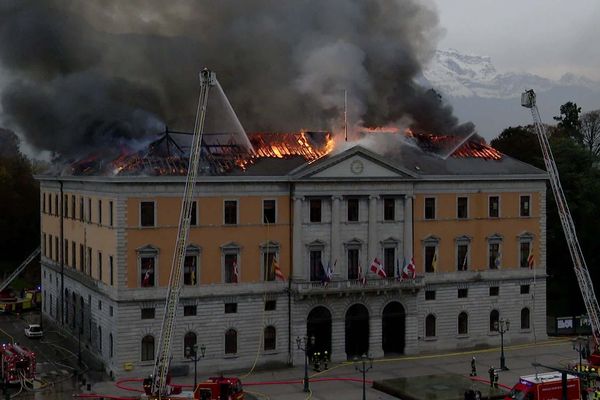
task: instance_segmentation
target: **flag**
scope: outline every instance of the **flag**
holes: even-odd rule
[[[438,271],[437,270],[438,256],[438,252],[436,248],[431,264],[432,270],[434,272]]]
[[[237,263],[237,259],[236,258],[233,262],[233,283],[238,283],[240,280],[240,273],[239,268]]]
[[[467,270],[467,264],[468,254],[468,250],[467,253],[465,253],[463,261],[462,270],[465,271]]]
[[[329,261],[326,274],[327,272],[327,280],[330,281],[331,281],[333,274],[333,268],[330,263]],[[335,267],[335,262],[334,265]],[[337,263],[337,260],[336,261]]]
[[[386,279],[387,275],[381,264],[381,262],[376,256],[370,267],[371,271],[379,275],[381,277]]]
[[[272,264],[275,276],[275,278],[276,280],[285,281],[285,277],[279,266],[277,259],[274,256]]]
[[[501,260],[501,254],[498,250],[498,252],[494,261],[494,266],[497,270],[500,266]]]
[[[414,262],[414,258],[408,259],[408,257],[405,261],[405,264],[402,273],[401,278],[402,280],[409,279],[414,279],[416,276],[416,268]]]
[[[149,266],[146,271],[142,282],[142,286],[145,287],[150,286],[150,272],[151,268]]]
[[[535,262],[533,253],[530,249],[530,252],[528,256],[527,262],[529,269],[533,269],[535,265]]]
[[[395,276],[396,280],[402,280],[402,275],[400,267],[399,259],[396,259],[396,263]]]
[[[366,285],[366,277],[364,273],[363,272],[362,268],[359,263],[358,268],[358,280],[363,286]]]
[[[329,280],[328,274],[321,260],[319,263],[320,264],[321,274],[321,282],[325,287],[328,286]]]
[[[196,281],[195,283],[195,268],[193,268],[191,272],[191,285],[195,285]]]

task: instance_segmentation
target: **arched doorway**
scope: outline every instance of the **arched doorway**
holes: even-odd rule
[[[322,354],[326,351],[331,355],[332,316],[330,312],[326,307],[318,306],[311,310],[307,318],[307,333],[308,337],[314,336],[315,340],[314,345],[310,348],[309,353],[318,352]]]
[[[382,347],[385,354],[403,354],[405,345],[405,308],[398,302],[390,302],[384,309],[382,315]]]
[[[345,318],[345,349],[348,359],[359,357],[364,354],[368,354],[369,348],[369,314],[367,308],[361,304],[354,304],[347,310]]]

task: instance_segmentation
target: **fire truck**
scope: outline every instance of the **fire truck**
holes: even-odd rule
[[[7,382],[10,384],[20,383],[23,378],[30,380],[35,378],[36,362],[36,358],[35,354],[24,346],[17,344],[2,344],[0,347],[0,377],[3,382]]]
[[[563,389],[562,374],[556,371],[525,376],[520,377],[518,383],[512,388],[510,392],[505,398],[505,400],[554,400],[563,399]],[[580,400],[581,396],[580,381],[578,377],[568,374],[566,377],[567,395],[566,400]]]
[[[5,290],[0,296],[0,312],[21,312],[29,310],[34,309],[41,304],[41,291],[38,289],[32,289],[30,290],[26,290],[22,295],[23,297],[14,296],[9,294]]]
[[[199,383],[195,389],[193,398],[196,400],[244,400],[244,394],[241,381],[237,378],[219,377],[212,377],[207,380]]]

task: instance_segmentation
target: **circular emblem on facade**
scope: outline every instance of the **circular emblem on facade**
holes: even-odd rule
[[[350,165],[350,169],[352,173],[357,174],[357,175],[362,173],[364,168],[364,167],[363,163],[359,160],[354,160]]]

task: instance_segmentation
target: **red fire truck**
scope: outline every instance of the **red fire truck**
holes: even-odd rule
[[[505,398],[505,400],[558,400],[563,399],[562,392],[563,388],[562,379],[562,374],[556,371],[520,377],[519,381]],[[578,377],[568,374],[567,377],[567,400],[581,400],[581,396],[580,381]]]
[[[7,382],[10,384],[19,383],[22,378],[31,379],[35,379],[36,362],[36,358],[35,354],[24,346],[17,344],[2,344],[0,347],[0,377],[3,382]]]
[[[197,387],[195,388],[194,395],[194,400],[244,400],[244,394],[241,381],[237,378],[231,377],[232,378],[224,377],[210,377],[206,381],[198,383]]]
[[[22,292],[21,296],[17,296],[6,290],[0,293],[0,312],[14,312],[19,313],[25,311],[34,309],[41,304],[41,291],[38,289],[31,289]]]

